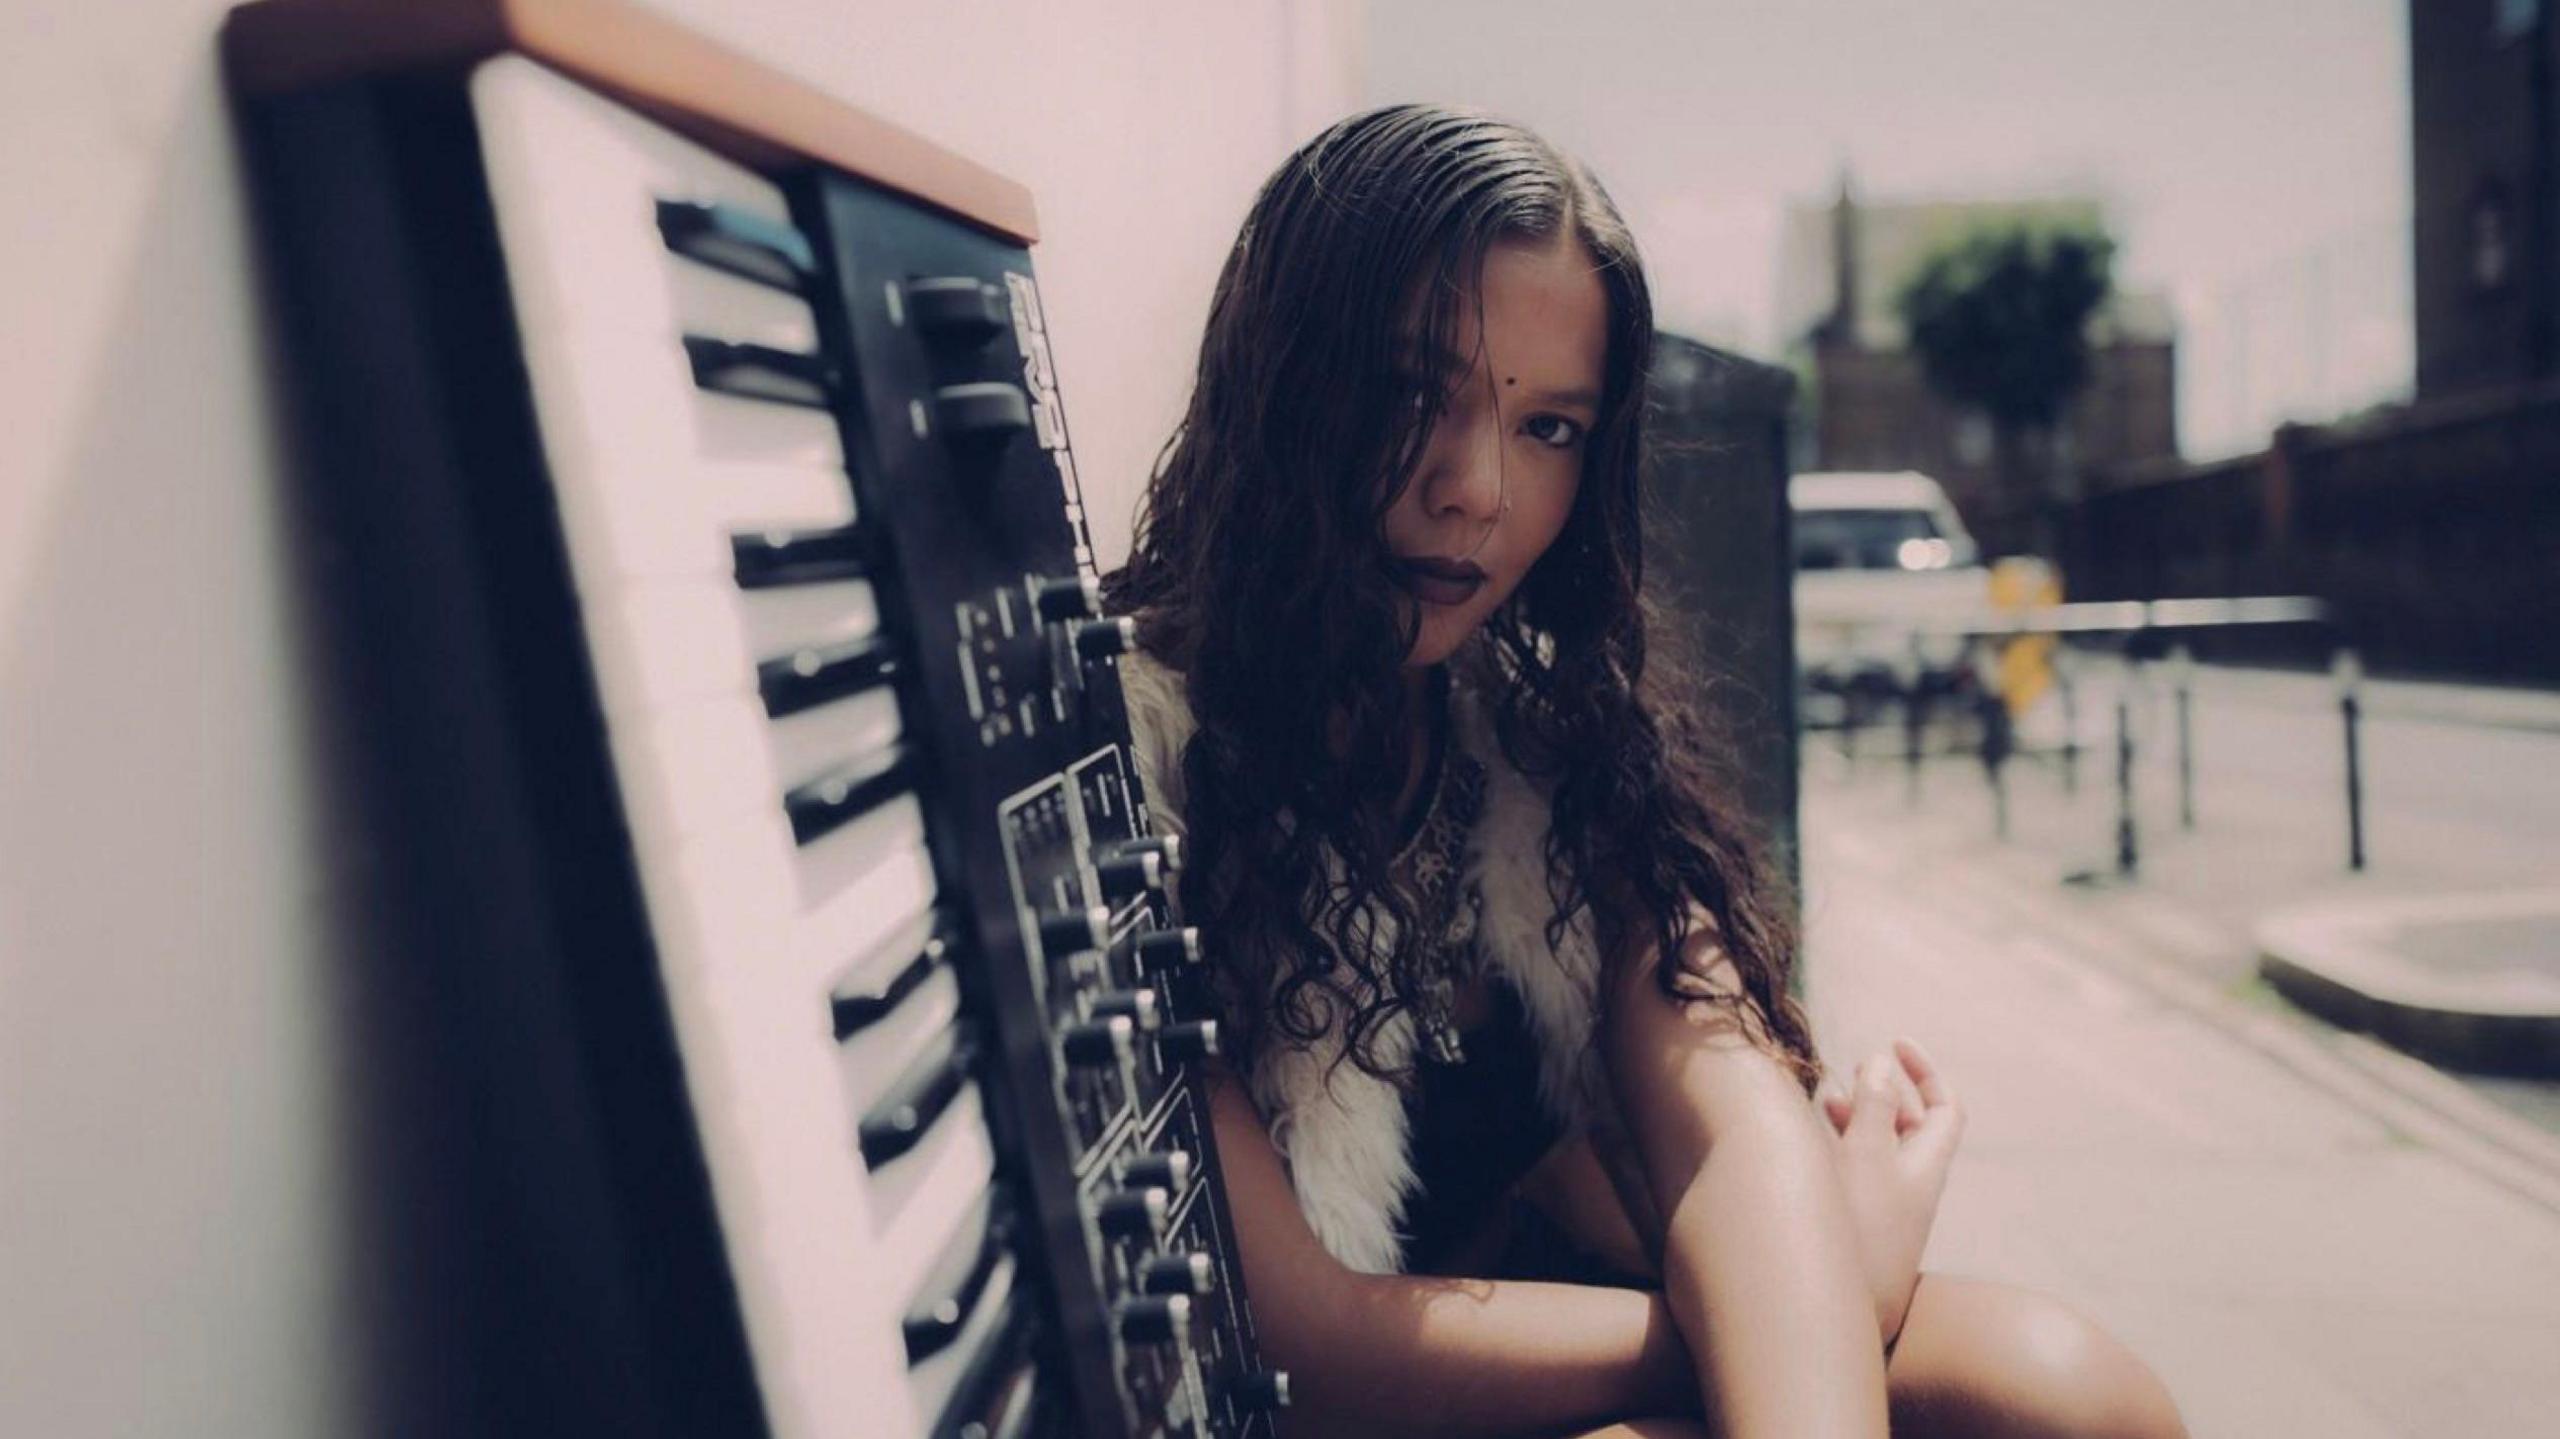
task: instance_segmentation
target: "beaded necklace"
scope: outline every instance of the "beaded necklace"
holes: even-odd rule
[[[1483,807],[1486,774],[1481,763],[1453,743],[1446,719],[1443,687],[1444,716],[1438,731],[1439,761],[1422,820],[1390,862],[1390,871],[1414,899],[1418,920],[1418,982],[1410,1000],[1427,1059],[1446,1066],[1465,1062],[1465,1047],[1453,1017],[1458,986],[1473,979],[1477,969],[1476,939],[1483,901],[1477,886],[1464,880],[1465,852]]]

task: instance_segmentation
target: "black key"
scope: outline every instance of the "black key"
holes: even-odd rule
[[[818,530],[764,532],[732,535],[735,580],[744,589],[762,589],[866,577],[872,568],[871,536],[858,525]]]
[[[919,1064],[864,1116],[858,1126],[859,1147],[866,1164],[875,1170],[909,1151],[967,1087],[974,1049],[965,1039],[954,1039],[947,1047]]]
[[[949,910],[937,910],[929,917],[929,929],[912,959],[885,983],[865,989],[842,989],[830,996],[835,1037],[841,1042],[888,1015],[950,959],[960,942],[959,917]]]
[[[745,279],[795,293],[805,293],[816,273],[815,251],[805,235],[796,228],[741,209],[718,204],[663,200],[657,203],[657,220],[665,245],[678,254]]]
[[[808,844],[909,788],[914,751],[902,744],[842,766],[787,793],[785,805],[797,843]]]
[[[899,671],[895,650],[885,636],[874,635],[823,646],[815,646],[761,662],[758,667],[759,690],[769,717],[781,718],[894,680]]]
[[[945,1409],[930,1431],[934,1439],[1011,1439],[1026,1432],[1026,1420],[1038,1407],[1037,1366],[1030,1352],[1030,1323],[1025,1306],[1008,1300],[1007,1313],[998,1320],[977,1351],[969,1357]]]
[[[938,1259],[901,1322],[910,1364],[918,1364],[947,1347],[962,1332],[1006,1251],[1010,1238],[1010,1220],[991,1193],[979,1205]]]
[[[824,409],[831,405],[835,382],[834,369],[823,356],[762,345],[687,335],[683,340],[697,385],[704,389],[748,399],[786,403]]]

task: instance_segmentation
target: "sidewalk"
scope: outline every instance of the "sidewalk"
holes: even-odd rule
[[[2539,1436],[2553,1433],[2560,1388],[2560,1170],[2524,1136],[2513,1148],[2444,1121],[2404,1091],[2359,1078],[2293,1017],[2258,1011],[2178,965],[2151,958],[2078,897],[1931,841],[1940,831],[1886,790],[1809,775],[1805,807],[1810,1001],[1826,1056],[1844,1065],[1905,1032],[1924,1041],[1960,1089],[1971,1123],[1929,1250],[1929,1268],[2029,1285],[2065,1299],[2123,1338],[2164,1376],[2197,1437]]]

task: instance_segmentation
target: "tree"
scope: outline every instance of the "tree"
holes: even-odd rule
[[[1928,385],[1951,403],[1980,410],[1992,424],[2003,524],[2026,523],[2038,550],[2052,553],[2054,511],[2067,496],[2059,493],[2054,437],[2090,375],[2089,322],[2111,295],[2113,244],[2104,235],[2078,230],[2011,224],[1974,231],[1928,256],[1898,295],[1898,307]]]

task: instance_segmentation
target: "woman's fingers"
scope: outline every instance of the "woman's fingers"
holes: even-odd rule
[[[1852,1112],[1843,1134],[1852,1142],[1890,1142],[1897,1133],[1900,1102],[1895,1086],[1895,1062],[1891,1056],[1878,1054],[1861,1063],[1857,1072]]]
[[[1953,1090],[1935,1063],[1917,1041],[1906,1036],[1896,1039],[1893,1048],[1905,1074],[1911,1081],[1925,1106],[1932,1108],[1955,1103]]]
[[[1850,1092],[1835,1076],[1826,1075],[1817,1090],[1817,1099],[1821,1111],[1836,1134],[1846,1134],[1855,1107]]]
[[[1894,1050],[1902,1074],[1927,1105],[1921,1121],[1904,1133],[1904,1154],[1909,1161],[1934,1171],[1942,1178],[1952,1160],[1964,1128],[1965,1116],[1952,1088],[1929,1055],[1915,1040],[1905,1037],[1896,1040]]]

